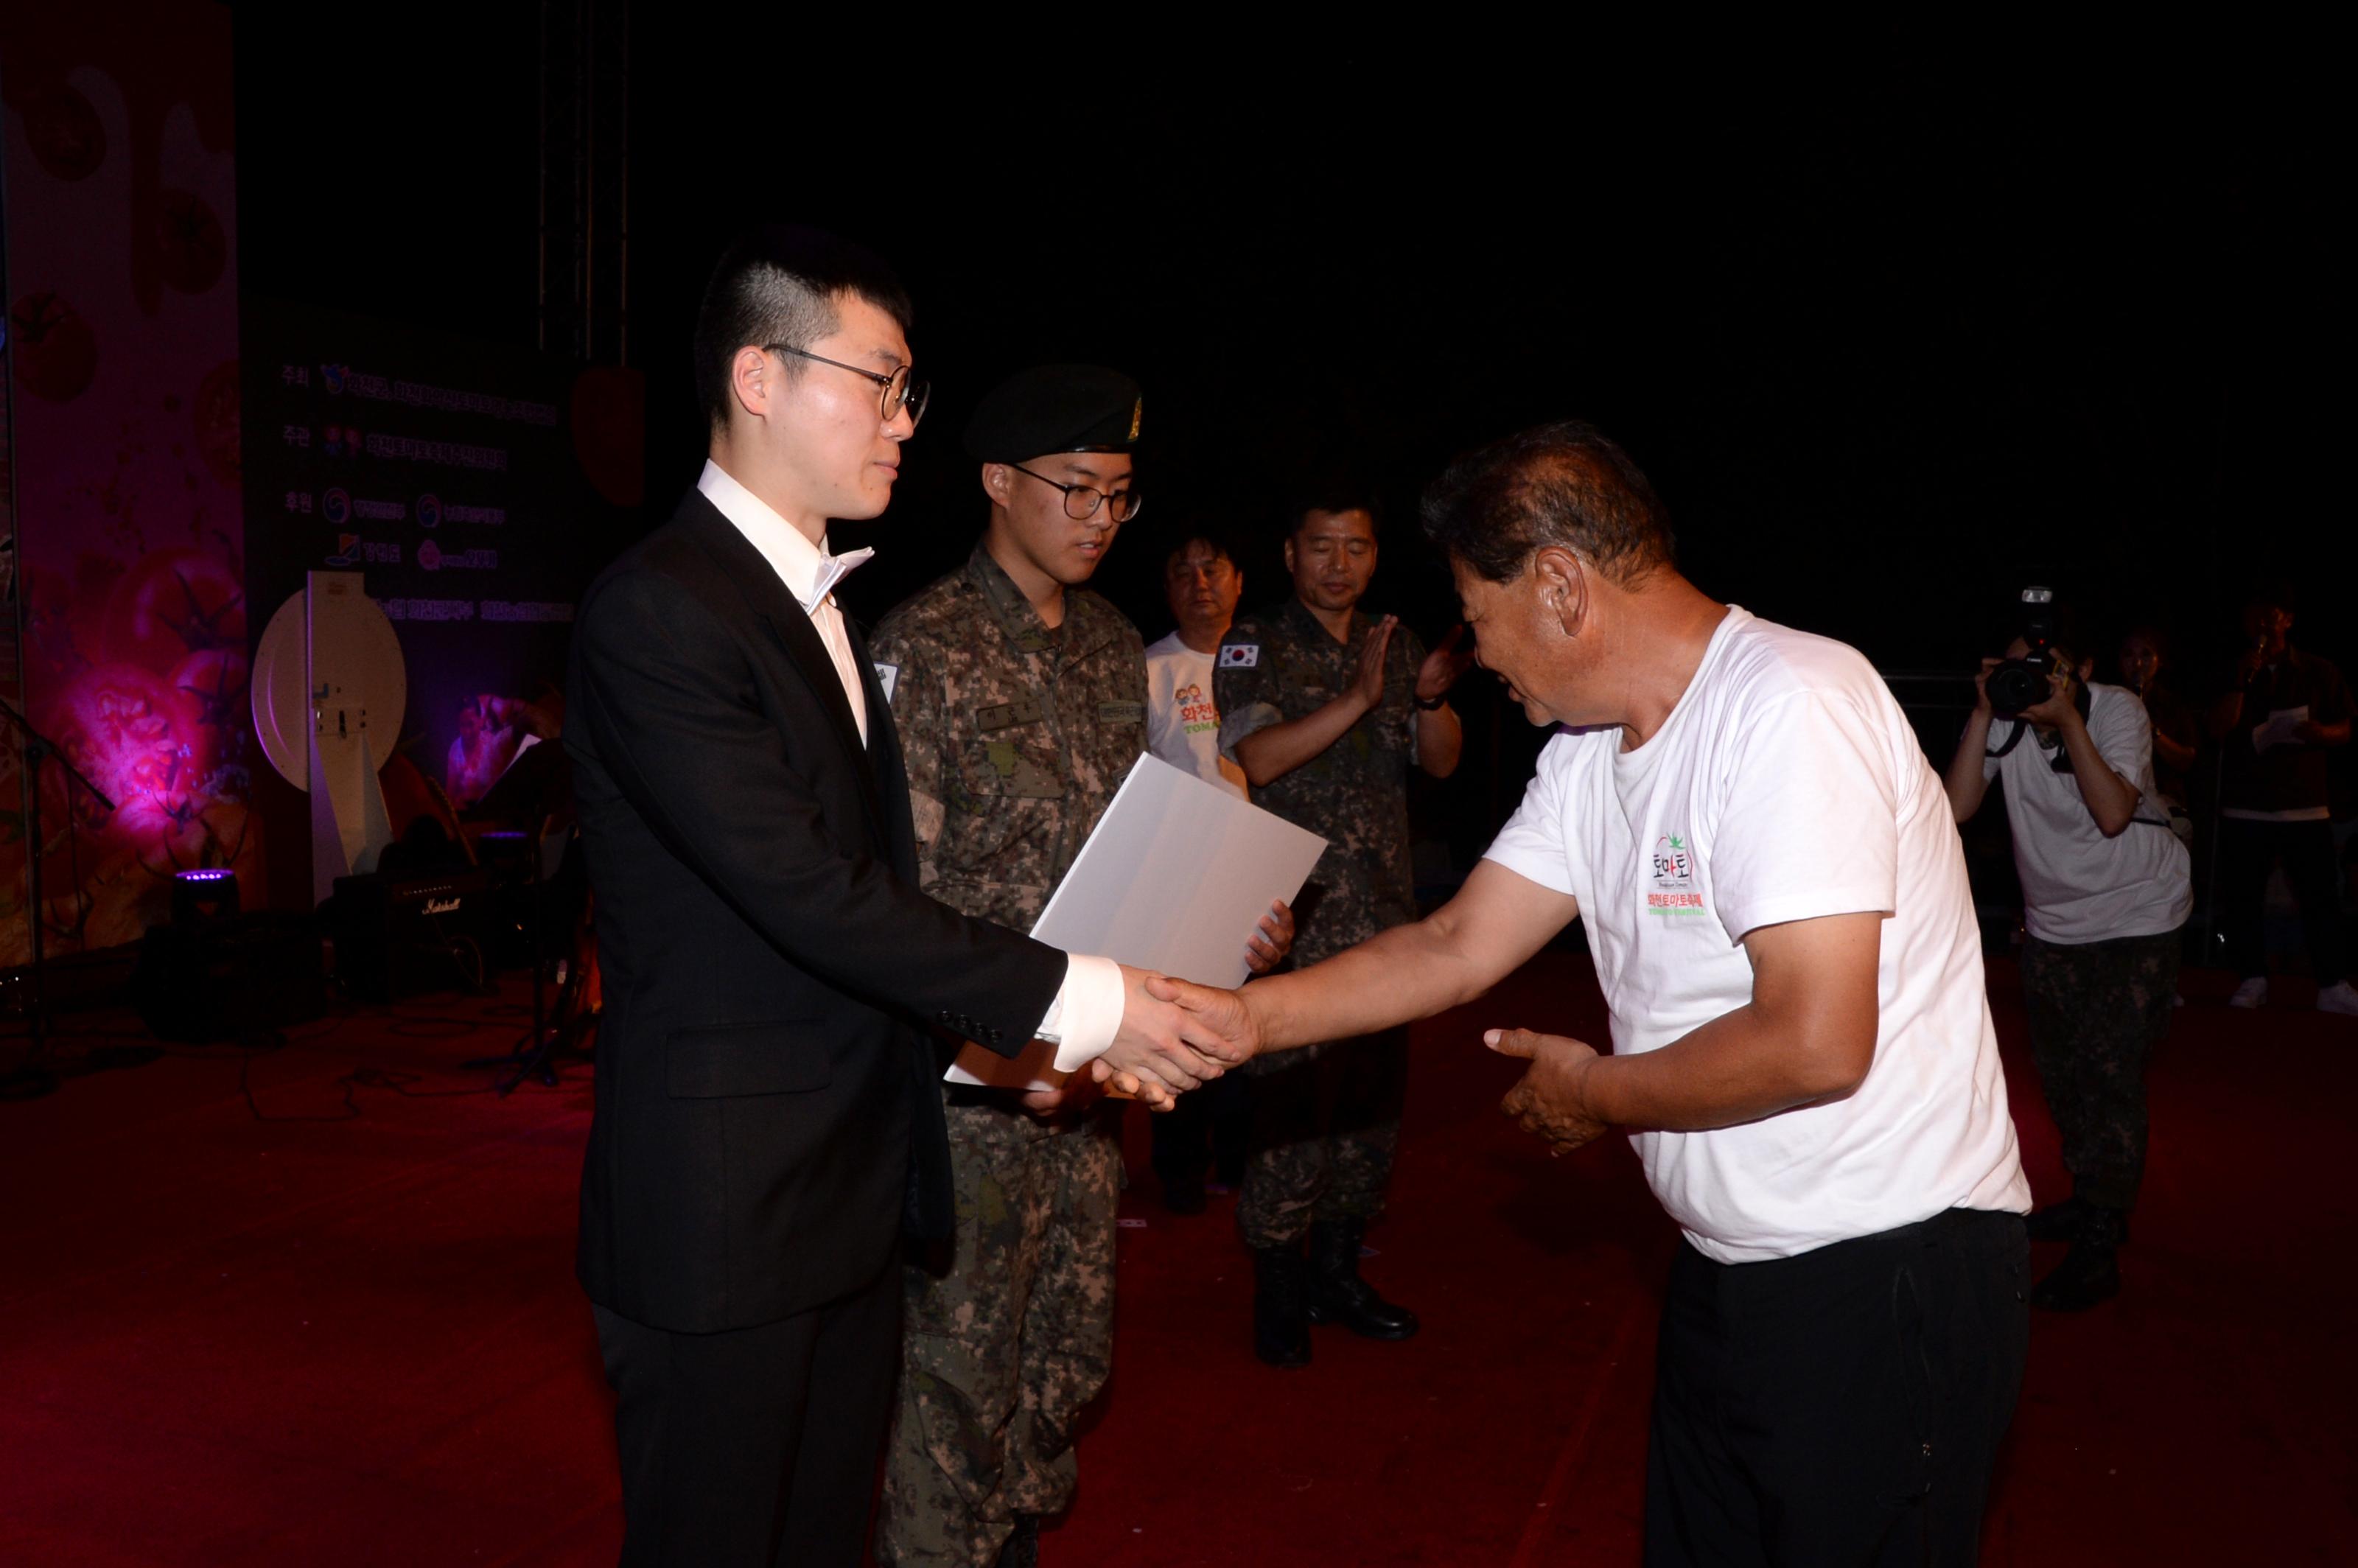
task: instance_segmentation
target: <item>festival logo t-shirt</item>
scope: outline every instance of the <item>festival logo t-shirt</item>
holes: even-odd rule
[[[1249,792],[1240,768],[1221,757],[1218,745],[1219,718],[1212,699],[1214,654],[1193,650],[1175,632],[1145,649],[1148,678],[1148,743],[1152,754],[1243,799]]]
[[[1516,873],[1576,899],[1610,1013],[1613,1051],[1623,1055],[1658,1049],[1751,1000],[1753,974],[1742,936],[1765,925],[1842,914],[1880,912],[1879,1031],[1866,1080],[1847,1098],[1710,1131],[1639,1131],[1632,1139],[1657,1196],[1704,1255],[1729,1264],[1783,1257],[1925,1219],[1953,1206],[2023,1213],[2029,1206],[1986,999],[1977,929],[1959,838],[1944,792],[1900,709],[1866,660],[1845,645],[1767,622],[1730,606],[1685,692],[1655,736],[1625,752],[1619,728],[1561,731],[1546,747],[1522,805],[1486,856]]]

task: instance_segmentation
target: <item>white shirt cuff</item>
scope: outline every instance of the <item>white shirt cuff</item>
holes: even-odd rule
[[[1103,1054],[1115,1042],[1126,1003],[1126,989],[1119,963],[1101,957],[1069,955],[1066,979],[1034,1032],[1037,1037],[1057,1044],[1055,1065],[1058,1072],[1073,1072]]]

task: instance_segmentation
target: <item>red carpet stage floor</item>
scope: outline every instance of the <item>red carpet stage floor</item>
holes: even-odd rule
[[[0,1563],[34,1565],[589,1564],[611,1563],[621,1532],[607,1398],[570,1260],[579,1152],[589,1118],[588,1068],[500,1101],[457,1064],[506,1044],[522,995],[514,983],[500,1003],[441,997],[308,1025],[274,1054],[205,1050],[140,1063],[92,1056],[49,1098],[0,1108]],[[1310,1369],[1278,1374],[1249,1356],[1247,1265],[1219,1197],[1207,1216],[1174,1220],[1158,1207],[1133,1112],[1115,1379],[1083,1441],[1080,1501],[1043,1546],[1050,1564],[1634,1564],[1655,1312],[1672,1236],[1619,1139],[1555,1162],[1494,1111],[1515,1070],[1479,1049],[1478,1026],[1521,1023],[1601,1037],[1604,1015],[1585,958],[1548,954],[1487,1002],[1421,1029],[1392,1215],[1373,1233],[1369,1274],[1423,1314],[1420,1338],[1377,1346],[1322,1329]],[[2201,974],[2154,1074],[2155,1149],[2123,1298],[2081,1318],[2037,1320],[2027,1389],[1990,1511],[1987,1563],[2358,1563],[2357,1354],[2350,1330],[2358,1023],[2284,1007],[2253,1017],[2222,1008],[2223,978]],[[1993,971],[2032,1179],[2044,1198],[2062,1188],[2053,1133],[2023,1061],[2011,968]]]

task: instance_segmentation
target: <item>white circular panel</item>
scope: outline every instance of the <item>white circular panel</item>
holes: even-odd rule
[[[308,789],[312,701],[307,655],[307,590],[294,594],[275,611],[256,647],[251,682],[251,705],[255,729],[266,755],[283,777],[298,789]],[[357,592],[336,595],[324,608],[330,634],[322,639],[320,679],[341,687],[343,701],[378,717],[384,733],[398,735],[406,702],[406,667],[397,634],[379,606]],[[379,765],[392,754],[389,744]]]

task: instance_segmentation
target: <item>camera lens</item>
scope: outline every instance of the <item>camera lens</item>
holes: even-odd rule
[[[2045,668],[2026,659],[2006,659],[1993,669],[1985,680],[1985,687],[1993,712],[2002,716],[2012,716],[2045,698],[2050,689]]]

